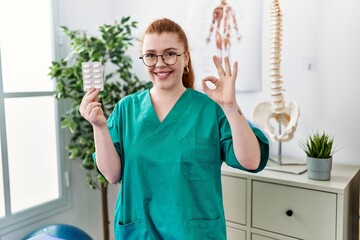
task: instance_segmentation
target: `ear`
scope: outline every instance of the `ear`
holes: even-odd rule
[[[190,52],[188,51],[184,53],[185,59],[185,65],[188,66],[190,61]]]

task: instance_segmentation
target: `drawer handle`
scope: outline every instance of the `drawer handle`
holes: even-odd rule
[[[286,213],[287,216],[291,217],[293,215],[293,211],[291,210],[287,210]]]

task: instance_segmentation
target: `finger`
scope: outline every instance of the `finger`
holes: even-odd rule
[[[232,78],[233,78],[235,82],[237,78],[238,68],[238,63],[236,60],[233,65],[233,74]]]
[[[219,79],[215,77],[211,76],[207,77],[206,77],[201,81],[205,82],[208,81],[214,84],[214,85],[218,85],[219,81]]]
[[[99,113],[100,112],[102,111],[101,106],[94,106],[96,107],[92,108],[88,115],[89,117],[89,119],[96,119],[96,117]]]
[[[94,98],[93,100],[94,102],[98,102],[98,95],[99,97],[98,93]]]
[[[208,95],[211,90],[207,85],[205,79],[203,79],[202,83],[203,91]]]
[[[231,72],[230,61],[228,57],[225,57],[224,62],[225,60],[225,70],[227,75],[230,76],[231,76]]]
[[[92,102],[88,104],[87,103],[87,107],[86,105],[84,112],[83,110],[83,115],[86,119],[86,117],[91,117],[89,116],[93,115],[93,111],[97,108],[101,108],[101,104],[97,102]]]
[[[217,57],[218,56],[213,56],[213,61],[215,66],[217,70],[219,75],[221,76],[225,76],[226,74],[221,64],[221,58]]]
[[[87,91],[84,97],[86,97],[88,99],[95,100],[98,95],[100,91],[100,89],[95,88],[91,88],[91,89]]]
[[[101,103],[97,102],[92,102],[88,104],[87,107],[88,108],[90,108],[101,107]]]
[[[98,98],[99,90],[93,88],[89,90],[88,90],[84,96],[80,104],[79,111],[82,115],[86,114],[86,110],[89,104],[93,102],[99,104],[98,102]]]
[[[202,84],[204,92],[208,95],[213,91],[219,88],[221,88],[221,81],[218,79],[214,77],[207,77],[202,80]],[[209,86],[207,82],[209,82],[211,83],[210,86]]]
[[[88,90],[84,96],[82,100],[82,103],[86,103],[85,104],[95,101],[97,102],[98,100],[98,95],[100,91],[101,90],[93,88],[89,90]]]
[[[92,93],[97,89],[93,87],[88,90],[86,92],[84,96],[85,97],[86,95],[86,97],[92,94]]]

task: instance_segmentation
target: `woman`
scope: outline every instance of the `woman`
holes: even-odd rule
[[[142,40],[142,56],[140,57],[153,84],[152,88],[125,97],[117,103],[110,117],[106,120],[97,99],[99,91],[93,88],[85,94],[80,107],[80,113],[93,125],[96,153],[96,163],[99,170],[111,184],[121,181],[121,187],[115,211],[115,235],[117,240],[146,239],[226,239],[225,222],[222,199],[221,184],[221,164],[225,161],[229,166],[252,172],[259,172],[265,167],[268,157],[268,141],[260,131],[248,123],[236,102],[235,93],[235,82],[237,74],[237,62],[231,68],[228,57],[224,59],[225,69],[221,64],[222,60],[215,57],[213,59],[220,78],[210,77],[203,79],[204,94],[193,90],[194,77],[187,38],[181,27],[170,19],[160,19],[151,23],[146,30]],[[211,90],[205,82],[210,82],[217,87]]]

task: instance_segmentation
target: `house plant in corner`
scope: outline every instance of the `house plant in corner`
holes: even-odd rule
[[[55,98],[61,100],[66,100],[67,111],[61,117],[61,123],[63,128],[68,128],[71,133],[70,143],[67,146],[68,154],[70,159],[77,159],[81,161],[82,168],[86,170],[87,181],[87,185],[92,189],[101,191],[102,202],[103,240],[109,240],[109,221],[107,199],[107,191],[108,183],[104,177],[98,173],[96,166],[92,158],[92,154],[95,150],[94,145],[92,126],[79,114],[79,106],[84,94],[82,76],[82,62],[97,61],[101,62],[105,69],[104,86],[103,91],[98,95],[106,118],[110,115],[115,104],[123,97],[146,88],[149,88],[151,83],[141,82],[132,72],[132,59],[126,54],[126,50],[132,45],[134,39],[131,34],[132,29],[137,27],[137,22],[130,21],[130,17],[125,17],[118,21],[113,24],[105,24],[99,27],[100,32],[99,36],[93,36],[81,31],[73,31],[65,26],[61,27],[62,32],[70,39],[70,45],[71,49],[69,57],[61,60],[52,62],[49,75],[56,81],[56,89]]]
[[[322,181],[330,180],[331,176],[332,163],[333,159],[332,157],[335,152],[334,139],[331,135],[325,132],[321,133],[317,132],[308,136],[308,137],[305,141],[301,143],[301,147],[306,154],[307,158],[308,178],[315,180],[324,180]]]

